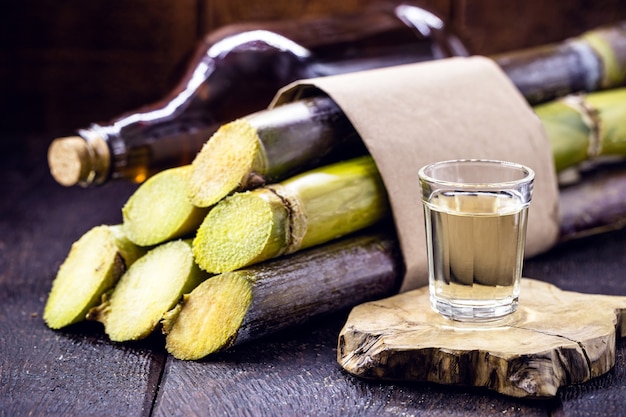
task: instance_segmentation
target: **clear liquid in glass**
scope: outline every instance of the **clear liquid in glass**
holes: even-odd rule
[[[429,260],[431,305],[445,317],[457,320],[486,321],[496,319],[511,313],[517,309],[525,243],[528,204],[514,193],[505,191],[491,192],[447,192],[435,193],[424,206],[425,212]]]

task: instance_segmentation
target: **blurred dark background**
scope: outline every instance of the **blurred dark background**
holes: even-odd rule
[[[220,26],[241,21],[277,19],[354,11],[378,0],[276,0],[269,2],[254,0],[133,0],[118,1],[100,0],[2,0],[0,8],[0,142],[0,152],[16,146],[6,142],[10,137],[35,135],[42,140],[69,133],[92,122],[106,121],[117,115],[162,97],[177,81],[198,40],[206,33]],[[416,3],[440,15],[465,43],[472,53],[491,54],[561,40],[597,26],[626,18],[626,3],[619,0],[510,0],[423,0]]]

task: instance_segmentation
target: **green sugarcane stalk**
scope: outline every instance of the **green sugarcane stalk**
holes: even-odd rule
[[[199,207],[210,207],[232,192],[238,190],[252,189],[264,184],[277,182],[298,173],[327,163],[332,158],[343,152],[353,156],[366,153],[357,133],[341,109],[329,97],[315,97],[286,104],[269,111],[260,111],[222,126],[203,147],[192,163],[192,170],[189,182],[189,197],[192,203]]]
[[[219,203],[211,210],[198,229],[193,245],[195,258],[201,268],[211,273],[227,272],[282,255],[320,244],[370,226],[387,216],[389,209],[386,193],[372,157],[366,156],[322,167],[291,178],[285,181],[248,192],[235,194]]]
[[[207,217],[199,229],[194,245],[194,252],[201,267],[212,273],[219,273],[235,269],[298,250],[301,246],[297,244],[290,247],[293,236],[302,235],[299,223],[289,209],[304,203],[295,198],[296,203],[292,203],[288,194],[275,187],[269,187],[249,194],[238,194],[216,207]],[[537,114],[544,124],[552,148],[557,169],[562,170],[576,166],[585,161],[595,160],[602,155],[626,155],[626,128],[623,122],[626,118],[626,88],[583,95],[574,95],[536,107]],[[305,216],[324,216],[331,217],[335,206],[326,211],[324,205],[317,203],[315,210],[306,208]],[[320,183],[315,182],[321,191],[315,191],[315,197],[321,202],[332,201],[330,194]],[[325,230],[313,244],[323,243],[331,238]],[[318,226],[311,222],[311,230],[318,230]],[[384,197],[384,188],[380,187],[380,192]],[[237,236],[227,239],[222,236]],[[326,197],[320,197],[321,193],[325,193]],[[256,210],[258,214],[251,214]]]
[[[568,168],[575,167],[586,161],[593,161],[603,156],[615,156],[624,157],[626,153],[626,87],[597,93],[573,95],[534,107],[535,112],[541,120],[550,142],[552,149],[557,172],[561,172]]]
[[[329,314],[365,301],[379,299],[397,292],[403,267],[398,245],[393,235],[379,231],[370,232],[307,250],[244,269],[217,275],[205,281],[184,297],[178,305],[164,316],[163,329],[166,334],[166,349],[177,359],[195,360],[237,344],[254,340],[288,327],[303,323],[314,317]]]
[[[572,185],[561,187],[559,193],[560,217],[560,241],[562,242],[616,230],[626,226],[626,164],[622,163],[606,164],[584,173],[582,180]]]
[[[529,103],[536,104],[574,93],[595,91],[620,87],[626,85],[626,20],[612,25],[606,25],[561,42],[491,56],[516,86]]]

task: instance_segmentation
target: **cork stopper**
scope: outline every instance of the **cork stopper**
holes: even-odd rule
[[[48,152],[48,162],[51,174],[56,181],[60,184],[67,187],[77,185],[90,185],[96,182],[100,182],[103,175],[104,170],[108,168],[108,153],[99,152],[100,146],[96,143],[92,143],[81,136],[59,137],[53,141],[49,147]]]

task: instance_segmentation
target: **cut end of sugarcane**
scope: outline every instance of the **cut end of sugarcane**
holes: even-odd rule
[[[269,259],[284,253],[288,243],[288,233],[285,228],[288,223],[288,213],[281,199],[272,192],[266,189],[259,189],[254,191],[234,194],[217,204],[209,213],[197,231],[193,244],[194,256],[199,266],[206,271],[212,273],[221,273],[231,271]]]
[[[255,187],[262,183],[266,164],[263,150],[255,128],[247,121],[240,119],[224,125],[207,141],[192,163],[192,170],[189,185],[189,197],[193,204],[199,207],[210,207],[233,192]]]
[[[243,322],[245,316],[252,302],[252,291],[251,286],[243,273],[236,271],[215,276],[205,281],[184,298],[182,302],[165,316],[163,329],[166,334],[166,350],[176,358],[184,360],[197,360],[229,347],[236,342],[237,334]]]
[[[113,236],[117,248],[127,267],[128,267],[147,252],[147,248],[137,245],[129,239],[124,230],[123,224],[115,224],[108,227]]]
[[[100,303],[97,306],[93,307],[87,312],[86,317],[87,320],[94,321],[103,322],[108,314],[110,309],[110,297],[112,290],[103,293]]]
[[[175,168],[163,171],[150,178],[133,193],[122,209],[124,229],[126,234],[135,244],[143,246],[152,246],[176,238],[183,237],[194,232],[208,211],[194,206],[189,199],[188,194],[189,177],[191,172],[191,165]]]
[[[206,277],[195,264],[189,242],[180,240],[166,243],[156,247],[134,263],[121,278],[111,293],[104,298],[102,304],[89,310],[88,318],[101,322],[104,326],[105,332],[111,340],[119,342],[137,340],[145,338],[157,327],[164,313],[176,305],[182,295],[192,290]]]
[[[132,245],[127,241],[125,248],[121,251],[117,244],[121,238],[118,230],[111,226],[102,225],[92,228],[73,244],[68,255],[60,267],[54,281],[44,309],[43,318],[47,325],[53,329],[58,329],[84,320],[89,309],[98,304],[103,294],[114,285],[126,269],[126,263],[131,264],[134,258],[124,259],[124,254],[139,254],[137,248],[131,249]]]

